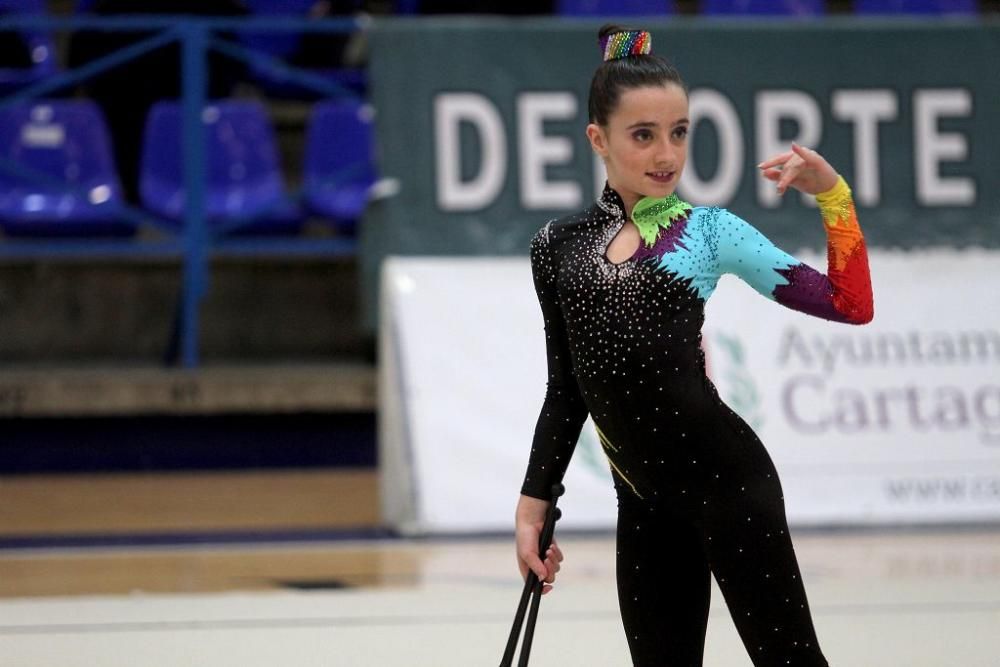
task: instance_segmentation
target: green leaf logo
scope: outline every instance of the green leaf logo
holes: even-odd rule
[[[725,370],[719,379],[725,401],[752,429],[757,430],[764,422],[760,409],[761,398],[751,374],[747,368],[743,344],[738,337],[719,332],[715,336],[718,348],[726,358]]]

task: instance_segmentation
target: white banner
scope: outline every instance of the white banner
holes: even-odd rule
[[[1000,252],[941,250],[915,253],[871,252],[876,320],[865,327],[834,324],[785,309],[757,295],[737,279],[726,276],[709,302],[705,336],[710,373],[724,399],[758,432],[779,468],[791,524],[809,525],[980,521],[1000,519],[1000,292],[989,288],[1000,273]],[[526,259],[440,258],[393,258],[386,263],[383,276],[380,447],[386,521],[406,532],[470,532],[510,529],[546,378],[542,323]],[[562,528],[612,528],[617,506],[607,466],[591,425],[587,424],[567,474]],[[802,259],[821,269],[826,261],[802,255]]]

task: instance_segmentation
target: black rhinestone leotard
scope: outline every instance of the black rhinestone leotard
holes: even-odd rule
[[[767,297],[805,313],[847,323],[865,323],[873,316],[866,250],[847,185],[841,178],[834,189],[817,197],[827,232],[829,269],[826,276],[781,251],[747,223],[724,209],[685,207],[629,259],[615,265],[606,256],[607,247],[626,221],[622,198],[609,186],[590,209],[546,224],[531,243],[532,271],[544,318],[548,364],[547,392],[535,432],[522,494],[548,500],[550,485],[562,479],[587,415],[592,416],[611,467],[618,498],[618,588],[624,626],[635,665],[683,667],[701,665],[710,593],[710,573],[715,576],[754,665],[827,665],[818,646],[786,522],[781,488],[773,463],[756,435],[721,399],[706,374],[701,339],[705,303],[722,273],[734,273]]]

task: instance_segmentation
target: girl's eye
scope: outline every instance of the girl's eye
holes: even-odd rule
[[[640,130],[636,132],[633,135],[636,140],[641,141],[649,141],[652,137],[652,133],[647,130]]]
[[[687,137],[689,131],[687,126],[679,126],[674,131],[674,136],[679,139],[682,139]]]

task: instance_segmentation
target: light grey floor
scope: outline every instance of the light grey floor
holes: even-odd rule
[[[436,667],[498,665],[520,589],[513,572],[512,546],[505,540],[453,541],[371,543],[372,557],[391,569],[396,559],[413,567],[411,575],[387,578],[377,587],[317,592],[233,592],[213,594],[23,598],[0,601],[0,664],[10,667],[210,665],[221,666],[398,665]],[[821,642],[832,666],[1000,667],[1000,528],[976,530],[825,534],[797,533],[795,541]],[[614,583],[613,542],[607,538],[564,538],[561,542],[568,557],[554,593],[543,600],[531,665],[587,666],[630,665],[617,611]],[[750,664],[716,589],[708,633],[705,665],[717,667],[741,667]],[[302,545],[302,550],[349,548],[345,545]]]

